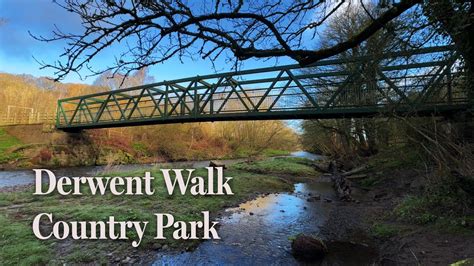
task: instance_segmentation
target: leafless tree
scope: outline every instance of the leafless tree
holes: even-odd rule
[[[126,44],[127,49],[117,54],[113,66],[103,69],[90,69],[95,75],[111,70],[115,73],[127,74],[141,68],[164,62],[173,57],[199,57],[212,60],[222,56],[238,61],[253,58],[265,58],[288,57],[302,65],[306,65],[356,47],[403,13],[416,6],[424,6],[438,11],[442,7],[436,2],[445,2],[453,8],[452,12],[466,14],[468,22],[472,20],[472,7],[461,3],[466,1],[381,0],[377,3],[381,11],[371,15],[370,22],[349,38],[326,48],[315,46],[319,28],[340,9],[356,3],[364,4],[364,0],[342,1],[304,0],[283,1],[279,0],[234,0],[191,1],[181,0],[57,0],[58,5],[82,18],[83,32],[66,33],[57,28],[51,37],[36,36],[38,40],[47,41],[67,40],[67,45],[60,59],[54,63],[43,63],[43,67],[55,68],[57,80],[62,78],[71,72],[77,72],[84,68],[89,68],[89,62],[106,49],[119,43]],[[431,11],[432,23],[449,24],[443,21],[444,15]],[[448,35],[452,35],[451,28],[447,27]]]
[[[110,90],[114,90],[127,87],[131,87],[143,85],[149,83],[154,82],[154,78],[148,74],[148,68],[146,67],[138,70],[134,72],[127,76],[121,74],[117,74],[113,75],[113,74],[110,70],[103,73],[98,76],[94,81],[93,85],[105,87],[109,88]]]

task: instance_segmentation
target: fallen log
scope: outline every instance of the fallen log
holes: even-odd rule
[[[329,173],[330,171],[330,166],[331,162],[327,161],[321,161],[317,163],[312,163],[312,167],[315,168],[316,171],[323,173]]]
[[[328,170],[324,168],[324,167],[317,164],[314,164],[312,165],[315,170],[322,173],[328,173]]]
[[[336,173],[336,174],[332,176],[333,184],[333,186],[340,200],[347,201],[353,201],[352,197],[351,196],[351,186],[350,181],[349,181],[342,175],[338,173]]]
[[[339,199],[345,201],[353,201],[352,197],[351,196],[351,185],[350,181],[346,179],[344,175],[338,170],[337,163],[336,161],[331,161],[328,168],[332,173],[332,174],[331,178],[333,182],[333,186],[336,192]]]
[[[353,201],[351,194],[351,182],[345,178],[346,176],[350,176],[363,171],[368,168],[365,165],[351,170],[347,172],[341,173],[338,169],[338,163],[334,160],[329,161],[325,161],[317,163],[312,164],[315,169],[320,172],[324,175],[328,175],[333,183],[333,186],[336,192],[339,199],[345,201]],[[357,178],[362,178],[360,175]],[[357,177],[353,177],[351,178],[355,178]]]
[[[346,172],[343,172],[342,175],[344,176],[348,176],[357,174],[366,170],[367,168],[368,170],[368,166],[367,165],[363,165],[363,166],[358,167]]]
[[[358,179],[365,178],[368,176],[365,174],[358,174],[360,175],[356,175],[344,176],[348,179]]]

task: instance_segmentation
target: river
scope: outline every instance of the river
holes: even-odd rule
[[[330,209],[328,204],[321,201],[317,203],[307,201],[307,193],[318,193],[323,198],[334,199],[334,194],[330,184],[326,183],[316,183],[311,185],[299,183],[295,185],[295,192],[290,194],[285,193],[271,194],[241,204],[238,208],[225,210],[229,214],[220,219],[219,234],[222,240],[203,242],[195,251],[178,254],[170,254],[158,255],[155,265],[183,265],[192,264],[211,265],[235,264],[244,265],[255,264],[259,265],[278,264],[295,264],[295,260],[291,254],[289,237],[294,236],[299,233],[318,234],[318,227],[324,223]]]
[[[54,169],[56,176],[95,176],[104,172],[119,172],[155,168],[182,168],[186,167],[197,168],[203,168],[209,166],[209,160],[204,160],[202,161],[192,161],[174,162],[150,164],[131,164],[125,165],[103,166],[93,166],[71,167]],[[0,171],[0,188],[5,187],[9,187],[21,185],[34,184],[34,172],[31,170],[9,170],[7,171]],[[292,152],[290,156],[295,157],[307,158],[313,160],[320,156],[303,151]],[[228,160],[219,160],[227,165],[233,164],[245,161],[245,159],[232,159]]]
[[[219,229],[220,240],[204,241],[194,251],[178,253],[167,251],[158,252],[153,265],[185,265],[189,264],[208,265],[295,265],[300,264],[291,254],[291,238],[300,233],[318,236],[320,228],[328,219],[329,213],[337,208],[335,193],[330,183],[321,181],[317,179],[310,183],[296,183],[292,193],[277,193],[259,197],[253,200],[242,203],[236,208],[227,209],[218,221],[220,225]],[[370,265],[376,256],[373,250],[365,246],[348,243],[335,243],[330,243],[330,254],[318,264],[327,265]],[[209,161],[178,162],[143,165],[122,165],[110,167],[102,166],[64,168],[54,170],[57,176],[65,175],[70,176],[92,176],[105,171],[126,171],[157,167],[159,168],[188,167],[198,168],[209,166]],[[0,171],[0,187],[5,187],[30,184],[34,182],[33,170],[17,170],[15,171]],[[318,155],[302,151],[291,153],[290,157],[300,157],[315,160],[320,159]],[[244,161],[244,159],[222,161],[227,165]],[[319,196],[321,200],[312,200],[314,196]]]
[[[53,171],[57,177],[68,176],[72,177],[79,176],[96,176],[105,172],[123,172],[143,169],[164,168],[183,168],[187,167],[196,168],[201,168],[209,166],[209,160],[205,161],[190,161],[149,164],[132,164],[108,166],[93,166],[71,167],[54,169]],[[5,187],[33,184],[35,176],[33,170],[9,170],[7,171],[0,171],[0,188]],[[230,160],[221,160],[224,164],[228,165],[244,161],[246,159],[234,159]],[[43,183],[48,183],[45,179]]]
[[[291,255],[291,238],[300,233],[317,236],[320,228],[328,219],[329,213],[337,207],[331,202],[336,199],[331,183],[325,182],[315,182],[310,184],[306,183],[295,184],[295,190],[291,193],[278,193],[260,197],[242,204],[238,207],[226,210],[227,215],[223,215],[219,220],[220,225],[219,230],[220,240],[206,241],[200,244],[194,251],[181,253],[171,252],[158,253],[154,265],[297,265],[302,264]],[[324,259],[316,264],[323,265],[370,265],[374,263],[377,254],[372,248],[347,242],[328,242],[330,252]],[[322,200],[312,201],[307,200],[318,194]]]

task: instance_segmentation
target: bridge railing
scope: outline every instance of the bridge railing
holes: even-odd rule
[[[322,60],[311,66],[290,65],[216,74],[160,82],[148,85],[69,98],[59,100],[56,124],[58,128],[74,129],[123,126],[147,124],[229,120],[263,119],[322,118],[371,115],[382,112],[434,112],[464,108],[469,104],[469,97],[463,89],[464,75],[458,71],[459,57],[450,46],[444,46],[375,55]]]

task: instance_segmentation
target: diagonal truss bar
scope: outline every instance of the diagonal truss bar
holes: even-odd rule
[[[308,99],[311,104],[316,108],[319,109],[319,106],[313,98],[307,91],[306,89],[292,73],[290,70],[287,70],[286,72],[288,75],[297,85]]]
[[[151,124],[230,120],[269,119],[326,118],[372,116],[373,114],[406,113],[411,114],[414,110],[418,113],[429,114],[462,110],[473,108],[474,102],[472,94],[460,91],[459,86],[454,87],[464,74],[452,66],[461,62],[451,46],[425,48],[400,52],[391,52],[383,55],[328,59],[320,61],[310,66],[291,65],[222,73],[160,82],[147,85],[62,99],[58,100],[56,127],[66,130]],[[445,88],[449,95],[443,97]]]
[[[274,80],[269,87],[264,93],[259,101],[255,107],[255,111],[258,111],[261,105],[269,94],[280,80],[280,79],[285,72],[286,71],[280,71]]]

